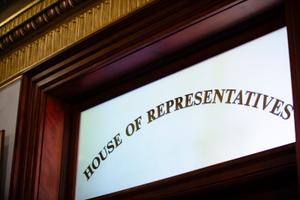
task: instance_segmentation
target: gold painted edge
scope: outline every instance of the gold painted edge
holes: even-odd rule
[[[37,66],[44,61],[54,56],[84,40],[97,32],[119,20],[157,0],[94,0],[77,10],[73,15],[61,20],[40,34],[30,41],[26,42],[4,54],[0,55],[0,86],[3,85],[29,70]]]
[[[5,19],[5,20],[0,23],[0,29],[8,23],[16,18],[20,16],[20,14],[24,13],[25,12],[29,12],[27,11],[35,5],[41,2],[43,0],[37,0],[39,1],[34,1],[27,5],[23,8],[9,17]]]
[[[60,0],[38,0],[29,4],[19,11],[13,15],[7,18],[7,19],[0,23],[0,36],[2,36],[6,34],[18,26],[36,15],[41,12],[45,9],[54,4],[58,2]]]
[[[41,5],[34,7],[32,5],[32,10],[29,9],[24,15],[20,15],[20,17],[16,19],[13,23],[8,22],[6,27],[5,25],[0,31],[0,51],[1,53],[12,46],[12,45],[29,35],[44,27],[48,24],[67,12],[73,8],[84,2],[87,2],[91,0],[63,0],[59,1],[55,0],[47,0],[45,1],[40,1]]]
[[[21,74],[20,74],[16,76],[12,78],[12,79],[8,81],[3,83],[4,84],[0,84],[0,91],[9,86],[15,82],[19,80],[21,80],[22,76]]]

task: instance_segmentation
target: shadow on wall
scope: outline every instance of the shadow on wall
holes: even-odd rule
[[[0,199],[4,199],[4,200],[8,199],[10,180],[11,169],[13,156],[14,144],[16,127],[17,115],[19,99],[20,85],[21,81],[18,80],[0,89],[0,130],[5,130],[5,136],[4,141],[5,139],[3,155],[2,175],[0,185],[0,190],[1,194]]]

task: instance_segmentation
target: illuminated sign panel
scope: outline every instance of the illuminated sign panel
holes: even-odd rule
[[[86,199],[111,193],[181,174],[276,147],[295,142],[293,108],[286,29],[283,28],[185,69],[84,111],[81,113],[76,192],[76,199]]]

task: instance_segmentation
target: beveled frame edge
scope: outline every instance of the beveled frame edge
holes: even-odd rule
[[[116,38],[125,36],[140,28],[138,24],[135,28],[129,30],[125,35],[120,33],[117,37],[115,35],[111,36],[111,40],[105,46],[97,44],[93,46],[91,42],[85,42],[85,43],[41,64],[39,68],[27,72],[23,78],[22,83],[22,88],[20,98],[20,103],[18,115],[18,122],[14,158],[10,191],[10,199],[36,199],[40,198],[39,194],[41,162],[43,153],[44,124],[45,120],[45,110],[47,106],[48,99],[60,95],[53,92],[56,88],[70,80],[66,78],[71,73],[76,75],[72,79],[95,70],[104,63],[99,62],[99,58],[94,56],[95,52],[100,52],[108,46],[116,42]],[[90,55],[88,63],[79,63],[79,68],[71,68],[78,60],[87,55]],[[72,108],[73,103],[71,99],[65,97],[54,101],[63,108],[64,102],[69,102]],[[58,189],[59,198],[74,198],[74,194],[67,194],[64,189]],[[114,54],[114,59],[105,61],[109,63],[120,59],[119,55],[112,51]],[[74,148],[71,144],[76,145],[76,141],[71,139],[68,149],[74,152]],[[123,52],[132,52],[132,49],[124,48],[120,55],[129,55]],[[73,162],[75,158],[71,161],[61,161],[67,165]],[[93,69],[84,70],[81,66],[88,66]],[[70,115],[70,109],[65,109],[65,115]],[[178,9],[182,5],[174,3],[174,7]],[[143,41],[145,46],[152,44],[148,41]],[[64,171],[66,167],[62,164],[60,170]],[[174,33],[174,29],[167,29],[169,32]],[[187,19],[183,24],[179,24],[180,28],[188,21]],[[114,27],[111,27],[109,33],[114,31]],[[136,40],[136,45],[141,48],[140,44]],[[66,184],[61,181],[59,185]],[[137,49],[134,45],[130,48]],[[223,5],[220,1],[218,6]],[[122,25],[127,25],[127,21]],[[108,34],[104,32],[99,34]],[[74,187],[71,191],[74,193]],[[226,3],[234,1],[226,1]],[[161,31],[163,27],[159,27]],[[113,55],[105,55],[109,57]],[[175,30],[178,29],[175,25]],[[161,34],[166,36],[166,33]],[[121,49],[118,46],[117,50]],[[63,181],[63,178],[58,178]],[[67,153],[64,155],[71,155]],[[62,73],[62,75],[57,74]]]

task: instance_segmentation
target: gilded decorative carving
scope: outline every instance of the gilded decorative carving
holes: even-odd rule
[[[41,11],[58,2],[58,0],[38,0],[36,1],[35,1],[30,4],[11,17],[10,17],[3,22],[0,23],[0,36],[2,36],[18,26],[31,18],[41,12]]]
[[[20,15],[14,19],[3,24],[3,25],[0,29],[0,51],[5,49],[18,40],[30,34],[35,31],[40,27],[46,24],[54,19],[59,15],[64,13],[84,0],[67,0],[57,1],[49,0],[47,1],[41,1],[35,4],[31,7],[26,12],[20,13]],[[45,7],[38,13],[35,12],[41,5]],[[29,16],[24,14],[29,13]]]
[[[62,20],[47,31],[43,33],[31,41],[27,42],[7,53],[0,56],[0,85],[4,84],[27,70],[32,68],[46,58],[58,53],[62,50],[121,18],[155,0],[94,0],[76,13],[74,16]],[[9,44],[18,39],[23,35],[28,34],[57,16],[62,14],[69,9],[79,4],[82,0],[69,0],[57,1],[52,0],[52,5],[48,7],[38,14],[22,23],[21,22],[22,28],[12,29],[4,34],[12,32],[14,33],[4,37],[2,46]],[[51,0],[48,0],[49,4],[50,5]]]

